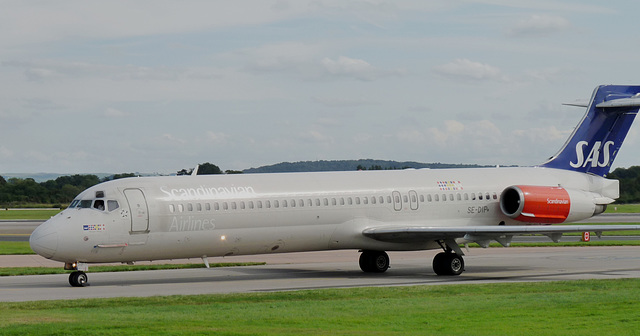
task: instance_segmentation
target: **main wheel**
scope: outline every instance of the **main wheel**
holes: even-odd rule
[[[382,251],[378,251],[364,250],[361,254],[359,259],[359,263],[360,267],[363,272],[374,273],[382,273],[386,271],[389,267],[389,258],[386,252]]]
[[[460,275],[464,270],[464,261],[463,257],[455,253],[449,253],[441,252],[436,255],[433,260],[433,268],[434,272],[438,275]]]
[[[81,271],[75,271],[70,274],[69,278],[69,282],[71,286],[76,287],[83,287],[87,284],[88,280],[87,274]]]

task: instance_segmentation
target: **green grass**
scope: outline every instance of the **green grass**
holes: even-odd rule
[[[640,213],[640,204],[609,204],[605,213]]]
[[[90,273],[111,272],[122,272],[135,271],[156,270],[179,269],[206,268],[204,264],[198,263],[200,264],[168,264],[146,265],[128,265],[106,266],[90,266]],[[61,267],[54,268],[50,267],[5,267],[0,269],[0,276],[38,275],[51,274],[59,274],[72,273],[70,271],[65,270]],[[219,267],[250,266],[261,265],[265,265],[265,262],[246,262],[244,263],[211,263],[210,267],[214,268]]]
[[[36,254],[30,247],[29,242],[25,242],[17,241],[18,242],[10,241],[0,241],[0,255],[23,255]]]
[[[69,334],[96,335],[206,335],[390,335],[635,335],[640,327],[640,279],[625,279],[621,280],[595,280],[560,282],[366,288],[217,295],[72,300],[17,303],[0,303],[0,333],[7,335],[65,335]]]
[[[60,212],[62,210],[52,210],[46,209],[48,210],[0,210],[0,220],[46,220]]]

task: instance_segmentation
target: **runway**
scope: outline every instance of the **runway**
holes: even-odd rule
[[[67,282],[68,275],[53,275],[0,277],[0,301],[22,301],[122,297],[142,297],[162,295],[184,295],[295,290],[329,288],[346,288],[350,287],[465,284],[592,279],[640,278],[640,247],[552,247],[548,248],[509,248],[471,249],[465,258],[466,272],[457,277],[438,277],[431,271],[431,258],[439,251],[405,252],[390,252],[391,268],[384,274],[364,274],[358,267],[358,251],[333,251],[218,258],[210,258],[210,262],[266,261],[268,265],[256,266],[202,269],[125,272],[111,273],[88,273],[90,286],[82,288],[71,288]]]

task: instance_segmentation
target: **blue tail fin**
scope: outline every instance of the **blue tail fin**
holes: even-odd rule
[[[569,170],[603,176],[607,174],[627,134],[640,107],[640,86],[603,85],[596,88],[590,102],[587,107],[587,112],[568,140],[557,154],[540,166]]]

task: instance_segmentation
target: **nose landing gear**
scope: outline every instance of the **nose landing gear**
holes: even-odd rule
[[[85,272],[81,271],[75,271],[70,274],[69,278],[69,282],[72,287],[83,287],[87,285],[88,279],[88,278]]]
[[[77,262],[75,263],[65,263],[64,270],[75,270],[69,276],[69,284],[73,287],[81,287],[88,286],[88,277],[85,271],[88,271],[88,264],[84,263]]]

